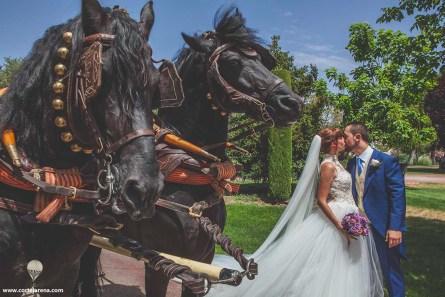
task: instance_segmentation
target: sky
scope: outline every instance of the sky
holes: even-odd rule
[[[392,0],[241,0],[235,1],[213,0],[154,0],[156,18],[150,39],[154,59],[173,58],[177,52],[184,44],[180,34],[182,32],[189,34],[206,31],[213,29],[213,16],[220,6],[237,5],[247,20],[247,25],[257,30],[260,37],[269,42],[272,35],[280,35],[282,48],[293,55],[298,66],[314,63],[322,71],[329,67],[335,67],[347,74],[354,66],[354,62],[345,47],[348,41],[348,30],[351,23],[366,22],[377,28],[388,28],[409,33],[410,23],[375,24],[381,13],[381,8],[396,5],[398,1]],[[33,42],[42,36],[48,27],[62,23],[80,13],[80,0],[0,0],[0,65],[5,57],[25,57],[31,49]],[[138,21],[140,10],[147,0],[100,0],[103,6],[119,5],[128,10],[131,16]]]

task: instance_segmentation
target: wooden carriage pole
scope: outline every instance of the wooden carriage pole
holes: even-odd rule
[[[268,134],[268,180],[269,184],[268,191],[268,197],[272,200],[284,200],[289,198],[291,194],[292,172],[292,131],[291,127],[279,128],[274,127],[269,129]],[[291,88],[291,74],[288,70],[282,69],[278,69],[273,72],[282,79]]]
[[[240,285],[236,282],[232,283],[228,281],[230,279],[235,278],[236,279],[240,277],[240,273],[235,270],[224,268],[213,265],[184,258],[164,253],[159,252],[158,254],[163,257],[173,261],[177,264],[186,266],[190,268],[193,272],[207,275],[211,281],[222,281],[227,280],[229,284],[234,285]],[[94,234],[90,242],[90,245],[104,249],[121,255],[137,259],[142,261],[146,263],[151,263],[148,259],[143,257],[141,258],[137,258],[133,255],[131,251],[125,248],[115,245],[111,242],[109,238],[103,237]]]

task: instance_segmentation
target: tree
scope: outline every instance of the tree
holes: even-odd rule
[[[407,16],[414,17],[414,21],[412,25],[411,30],[416,32],[415,38],[420,42],[427,39],[431,45],[431,50],[433,54],[427,63],[436,69],[438,68],[440,73],[438,76],[439,86],[426,97],[425,108],[436,126],[441,145],[445,148],[445,85],[443,82],[444,78],[445,52],[445,1],[435,0],[399,0],[398,6],[384,8],[382,16],[377,21],[383,23],[394,21],[403,21]],[[445,158],[441,165],[445,170]]]
[[[292,188],[292,127],[275,128],[269,128],[268,135],[268,195],[269,199],[278,200],[285,200],[289,198],[291,194]],[[276,68],[274,72],[279,77],[290,87],[291,85],[291,72],[285,69]]]
[[[436,136],[430,120],[423,110],[423,101],[426,93],[435,86],[437,74],[428,64],[418,62],[428,60],[431,54],[431,48],[432,44],[424,40],[420,41],[399,31],[385,30],[375,30],[368,24],[361,23],[350,26],[350,40],[347,48],[358,65],[351,73],[351,77],[339,72],[334,68],[327,70],[327,76],[340,91],[331,96],[336,105],[344,114],[344,122],[357,121],[364,122],[370,129],[371,135],[374,142],[388,147],[395,147],[405,150],[412,150],[423,145],[428,145],[434,141]]]
[[[399,0],[399,5],[391,7],[383,8],[383,14],[377,21],[380,23],[385,23],[393,21],[402,21],[408,16],[414,17],[414,21],[411,27],[411,31],[418,31],[415,37],[418,43],[428,43],[434,55],[431,60],[426,62],[435,68],[443,66],[445,61],[445,1],[437,0]]]
[[[7,57],[5,58],[4,59],[4,63],[0,68],[0,88],[4,88],[8,86],[10,83],[12,79],[15,74],[19,69],[21,65],[23,60],[20,58],[15,58]]]
[[[322,128],[327,125],[330,119],[331,113],[328,88],[325,80],[319,78],[318,68],[314,65],[309,65],[298,68],[295,64],[294,57],[288,52],[283,50],[279,44],[280,36],[272,36],[271,52],[277,60],[277,68],[291,70],[292,78],[292,90],[297,94],[303,97],[304,101],[304,109],[297,123],[292,126],[292,156],[293,176],[296,178],[302,172],[308,151],[313,138]]]

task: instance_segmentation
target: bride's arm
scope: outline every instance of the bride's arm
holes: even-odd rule
[[[338,229],[342,230],[341,224],[337,218],[328,204],[328,198],[333,181],[336,175],[336,169],[335,165],[329,162],[325,162],[321,167],[320,178],[318,187],[317,202],[319,206],[323,212],[328,218]]]

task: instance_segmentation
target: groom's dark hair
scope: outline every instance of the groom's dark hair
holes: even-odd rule
[[[357,134],[361,134],[363,140],[364,140],[367,142],[369,142],[369,135],[367,126],[365,124],[358,122],[352,122],[347,125],[347,128],[348,126],[350,131],[353,135]]]

